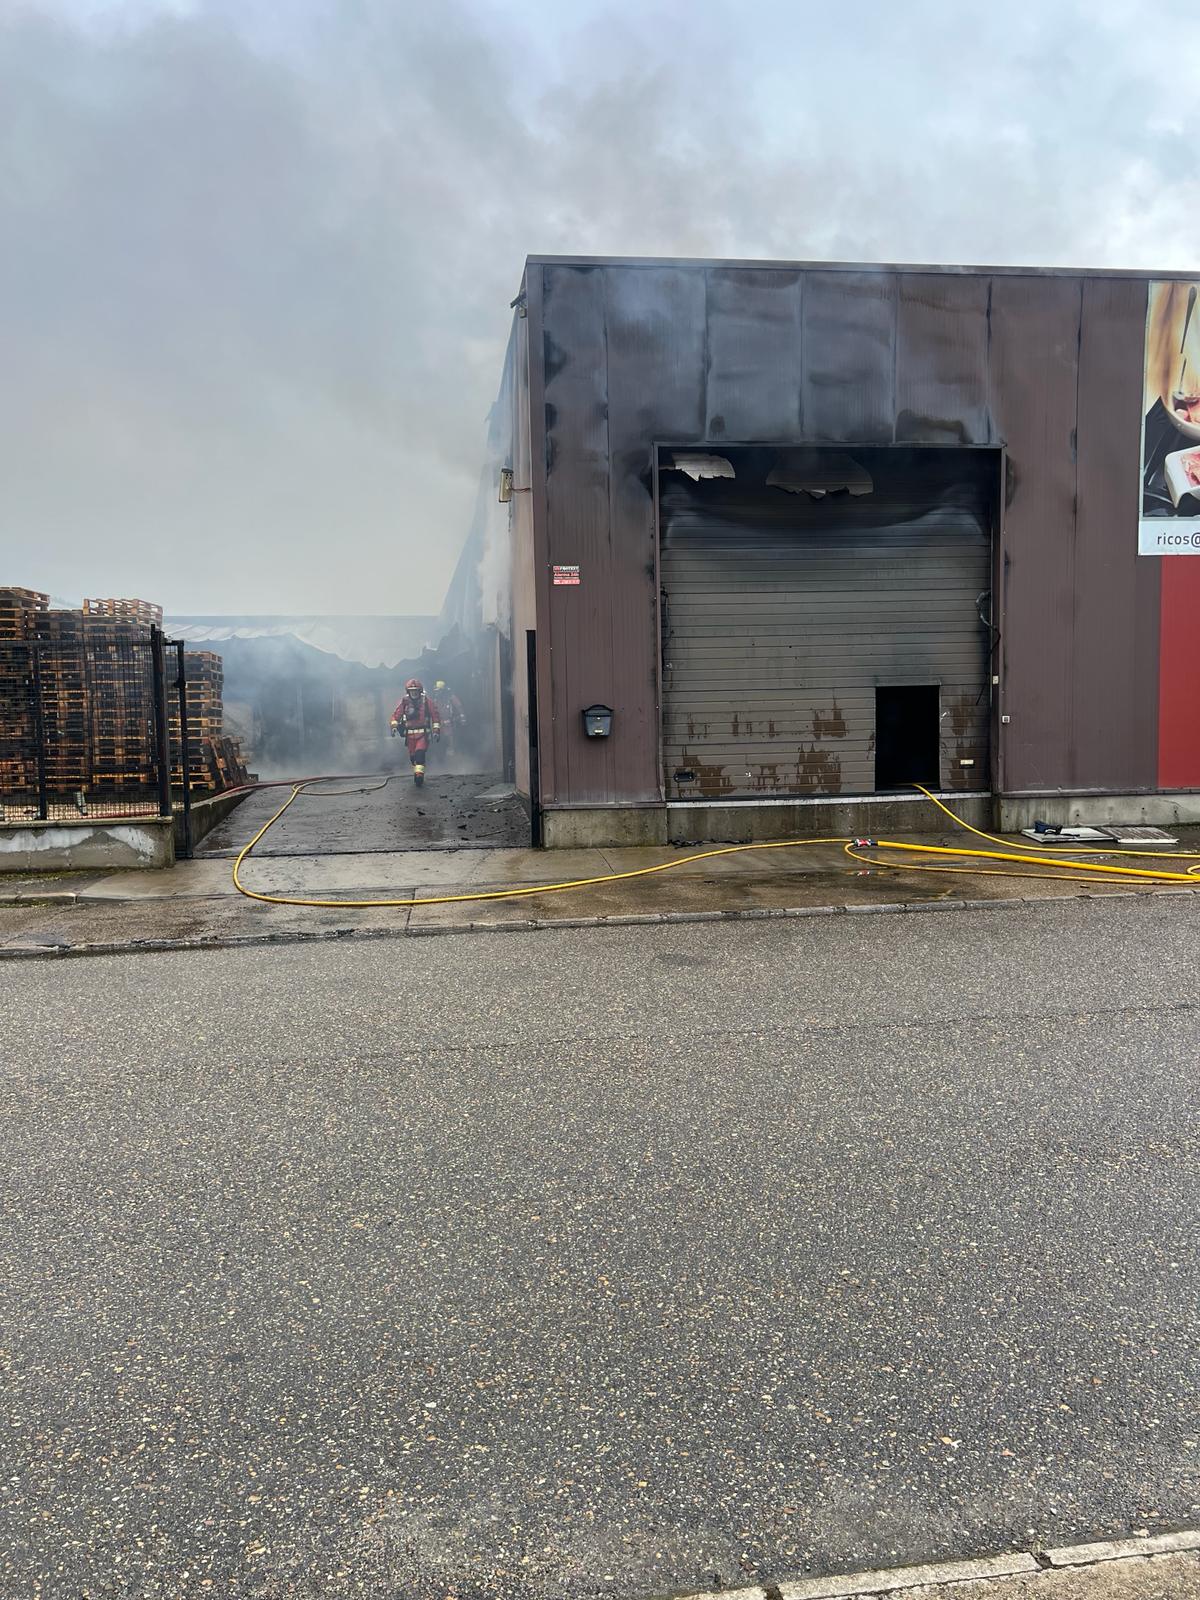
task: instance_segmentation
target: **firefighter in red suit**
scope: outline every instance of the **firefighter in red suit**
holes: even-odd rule
[[[440,716],[438,706],[425,692],[420,680],[412,678],[405,684],[405,696],[396,707],[391,720],[391,736],[403,735],[412,767],[416,786],[423,786],[427,752],[432,741],[440,739]]]
[[[435,685],[437,703],[443,718],[442,734],[452,754],[455,750],[460,732],[465,728],[465,713],[460,699],[444,680],[436,680]]]

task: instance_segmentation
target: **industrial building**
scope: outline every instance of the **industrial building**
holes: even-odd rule
[[[505,738],[510,766],[546,844],[661,842],[921,826],[919,783],[955,797],[963,814],[1007,828],[1040,818],[1174,821],[1200,818],[1200,559],[1200,501],[1189,493],[1189,381],[1175,373],[1176,342],[1190,349],[1192,295],[1183,275],[744,262],[530,258],[518,295],[501,404],[510,433],[498,497],[508,503],[512,558],[511,618],[501,655],[508,686]]]

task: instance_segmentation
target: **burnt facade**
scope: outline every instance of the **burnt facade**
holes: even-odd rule
[[[1041,816],[1084,815],[1088,797],[1123,797],[1128,817],[1165,815],[1158,800],[1200,788],[1200,745],[1179,695],[1200,682],[1193,602],[1200,600],[1200,559],[1136,553],[1148,277],[1056,272],[552,259],[527,262],[511,347],[513,584],[510,659],[515,777],[545,818],[547,842],[735,836],[803,828],[803,812],[888,790],[876,746],[890,718],[925,715],[919,690],[929,689],[941,727],[940,752],[923,758],[941,788],[988,796],[983,814],[1015,821],[1027,800]],[[580,713],[595,702],[613,709],[611,736],[589,739]],[[706,748],[693,735],[709,689],[713,708]],[[690,451],[722,464],[680,473]]]

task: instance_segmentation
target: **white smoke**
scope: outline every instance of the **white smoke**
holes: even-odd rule
[[[718,1],[683,11],[669,0],[563,6],[547,0],[442,0],[437,6],[253,0],[6,0],[0,8],[0,483],[0,546],[26,582],[44,591],[149,594],[175,613],[437,612],[469,521],[480,479],[478,425],[494,395],[524,255],[541,252],[1192,267],[1200,254],[1200,173],[1186,85],[1200,81],[1200,33],[1187,0],[1160,0],[1151,12],[1121,0],[863,1],[853,18],[814,0]]]

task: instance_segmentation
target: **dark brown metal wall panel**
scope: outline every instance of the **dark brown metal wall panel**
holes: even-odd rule
[[[611,612],[616,594],[609,523],[609,467],[604,272],[600,268],[546,267],[543,285],[546,457],[546,493],[550,565],[579,565],[580,584],[550,586],[550,637],[553,723],[559,764],[553,798],[602,803],[614,795],[613,742],[583,737],[579,709],[606,696],[613,672]]]
[[[512,434],[513,444],[512,464],[516,491],[510,504],[511,608],[513,659],[517,666],[512,679],[514,715],[514,760],[516,785],[522,794],[530,794],[529,747],[529,710],[525,661],[525,634],[537,626],[534,502],[532,491],[533,464],[531,451],[529,317],[515,319]]]
[[[1159,563],[1135,558],[1139,387],[1145,279],[1006,273],[898,272],[698,263],[641,266],[577,263],[531,269],[529,294],[533,476],[546,799],[564,804],[652,802],[660,793],[652,444],[748,441],[1006,445],[1009,473],[996,579],[1002,689],[998,787],[1013,792],[1062,788],[1137,789],[1155,786]],[[591,699],[607,700],[618,714],[610,745],[584,742],[578,711]],[[576,590],[549,587],[549,563],[580,563],[582,582]]]
[[[615,800],[652,800],[661,797],[659,761],[660,726],[657,699],[657,618],[655,528],[652,482],[652,449],[655,439],[686,443],[703,440],[705,425],[705,284],[702,270],[658,268],[627,272],[617,269],[606,272],[609,391],[609,434],[612,465],[610,516],[612,535],[612,644],[611,703],[617,714],[613,738]]]
[[[801,438],[800,397],[802,377],[801,326],[801,273],[714,268],[707,275],[707,434],[714,442],[797,441]]]
[[[1079,280],[1041,277],[996,277],[991,286],[990,408],[999,440],[1007,446],[1009,467],[1001,564],[1002,683],[1000,713],[1012,719],[1001,728],[1001,786],[1008,791],[1066,788],[1071,780],[1072,644],[1076,474],[1075,451],[1077,370],[1081,293]]]
[[[1146,284],[1128,280],[1084,280],[1079,376],[1077,533],[1076,537],[1073,690],[1074,756],[1072,782],[1079,787],[1125,791],[1156,787],[1160,561],[1137,558],[1143,358],[1147,296]]]
[[[550,712],[552,702],[551,653],[549,647],[550,587],[549,576],[549,535],[546,493],[545,369],[543,327],[543,266],[530,264],[523,285],[527,323],[529,428],[531,467],[530,489],[534,595],[536,604],[537,718],[539,729],[538,780],[534,786],[543,801],[553,797],[559,769],[554,722]],[[527,674],[527,640],[517,638],[514,653],[519,678]]]
[[[704,273],[690,269],[650,269],[633,272],[606,270],[608,353],[610,376],[610,437],[613,457],[640,474],[647,468],[652,440],[670,438],[685,444],[705,438],[705,350],[706,294]]]
[[[981,278],[905,274],[898,279],[896,387],[896,442],[956,445],[985,445],[991,442],[988,403],[988,280]]]
[[[886,443],[893,439],[895,416],[896,277],[885,273],[836,273],[812,272],[804,275],[802,314],[804,365],[801,412],[804,439],[811,441]]]

